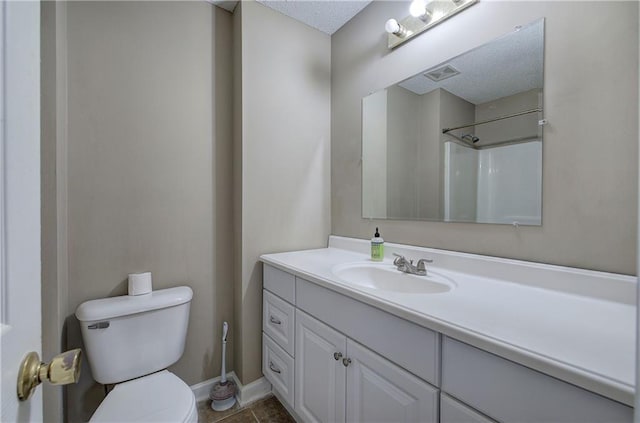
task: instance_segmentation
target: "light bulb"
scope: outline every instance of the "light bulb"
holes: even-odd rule
[[[389,33],[401,38],[405,38],[407,36],[408,32],[406,28],[403,25],[399,24],[397,20],[392,18],[386,21],[385,26],[385,30]]]
[[[385,24],[385,31],[391,34],[397,34],[401,32],[401,27],[397,20],[392,18],[392,19],[387,20]]]
[[[426,2],[423,0],[413,0],[410,6],[409,10],[410,14],[414,17],[419,18],[423,16],[427,13],[426,6]]]

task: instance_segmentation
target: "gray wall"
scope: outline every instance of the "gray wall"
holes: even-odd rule
[[[369,238],[377,225],[386,241],[396,242],[631,274],[635,274],[636,260],[638,121],[638,2],[581,2],[579,9],[574,2],[480,2],[469,9],[392,51],[387,50],[383,24],[390,17],[400,18],[407,15],[407,4],[403,2],[374,2],[332,36],[332,234]],[[479,224],[363,220],[360,211],[361,173],[359,162],[361,146],[360,107],[362,97],[455,56],[541,17],[546,17],[544,109],[550,123],[545,129],[543,169],[543,227],[519,227]],[[616,69],[615,77],[608,77],[613,63]]]
[[[241,192],[241,199],[236,198],[236,217],[243,219],[236,242],[240,243],[239,257],[241,261],[236,269],[236,324],[240,339],[236,339],[235,369],[244,384],[262,377],[261,361],[262,266],[258,261],[260,254],[326,246],[330,225],[330,52],[331,44],[329,36],[253,1],[242,1],[241,6],[241,46],[234,49],[241,54],[241,69],[236,69],[235,76],[241,75],[241,87],[236,87],[237,100],[241,102],[241,120],[236,128],[241,134],[236,140],[236,163],[242,159],[235,192]]]
[[[85,300],[125,294],[127,273],[152,271],[154,290],[184,284],[192,287],[194,294],[185,351],[181,360],[170,368],[189,385],[217,376],[220,364],[219,342],[222,319],[233,319],[232,208],[231,70],[231,14],[204,2],[71,2],[67,4],[68,82],[68,114],[67,167],[58,171],[68,172],[68,303],[66,328],[69,348],[81,344],[78,326],[73,314],[77,306]],[[70,421],[87,420],[102,397],[102,390],[93,383],[86,365],[80,384],[68,389],[67,410]],[[233,346],[229,344],[228,369],[233,369]]]

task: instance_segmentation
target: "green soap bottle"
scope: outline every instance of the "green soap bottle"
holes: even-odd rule
[[[371,240],[371,261],[383,261],[384,257],[384,240],[380,235],[376,226],[376,231],[373,238]]]

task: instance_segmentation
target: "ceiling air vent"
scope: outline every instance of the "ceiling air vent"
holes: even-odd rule
[[[423,75],[436,82],[440,82],[441,81],[459,74],[460,72],[456,69],[450,65],[445,65],[441,67],[430,71]]]

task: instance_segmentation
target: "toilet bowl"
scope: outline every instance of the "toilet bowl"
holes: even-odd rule
[[[171,372],[165,370],[144,377],[116,385],[103,401],[90,420],[90,422],[102,423],[125,422],[161,422],[194,423],[198,422],[196,403],[192,390],[180,379]]]
[[[191,288],[185,286],[155,291],[149,294],[138,296],[122,296],[88,301],[80,305],[76,311],[76,316],[80,322],[87,357],[93,378],[100,384],[115,384],[91,418],[90,422],[175,422],[186,423],[197,422],[197,411],[194,393],[188,385],[166,368],[176,362],[183,354],[187,330],[190,305],[193,294]]]

